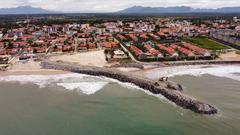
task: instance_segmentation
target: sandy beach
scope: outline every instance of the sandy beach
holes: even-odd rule
[[[220,60],[240,60],[240,55],[235,52],[237,51],[231,51],[233,52],[228,52],[224,54],[220,54],[219,59]]]
[[[54,61],[65,61],[82,65],[95,66],[99,67],[103,67],[108,65],[107,61],[105,60],[104,51],[102,50],[98,51],[93,51],[80,53],[74,54],[67,54],[55,56],[51,56],[49,59],[49,60]],[[68,73],[68,72],[56,70],[42,69],[40,65],[41,62],[36,62],[31,60],[27,62],[21,62],[17,60],[14,60],[11,65],[7,71],[0,72],[0,76],[17,75],[46,75],[63,74]]]
[[[18,61],[14,61],[12,65],[11,65],[7,71],[4,71],[0,72],[0,76],[17,75],[47,75],[64,74],[69,72],[57,70],[43,69],[41,68],[40,63],[42,62],[38,62],[30,61],[26,63],[23,63]]]

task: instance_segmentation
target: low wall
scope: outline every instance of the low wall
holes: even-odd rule
[[[187,61],[171,62],[162,62],[166,65],[173,66],[177,66],[192,65],[209,65],[222,64],[226,65],[227,64],[231,65],[236,64],[240,64],[240,61],[227,61],[217,60],[213,60],[207,61],[209,60],[205,60],[203,61]]]
[[[128,72],[123,72],[110,69],[97,67],[85,66],[75,65],[70,63],[62,62],[42,61],[41,66],[46,69],[54,69],[68,71],[85,74],[97,76],[103,76],[111,78],[118,80],[122,82],[126,82],[134,84],[144,89],[149,91],[154,94],[161,94],[167,98],[169,100],[173,102],[177,105],[182,107],[186,109],[189,109],[197,113],[204,114],[215,114],[217,113],[217,109],[210,105],[196,100],[178,91],[172,90],[173,89],[168,89],[164,87],[164,84],[161,85],[161,83],[157,83],[153,80],[146,78],[137,76],[132,74]]]

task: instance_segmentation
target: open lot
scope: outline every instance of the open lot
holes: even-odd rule
[[[105,59],[104,51],[102,50],[98,50],[100,51],[92,51],[80,53],[73,54],[71,55],[72,54],[67,54],[58,56],[54,56],[50,58],[50,60],[57,61],[66,61],[76,63],[82,65],[92,66],[103,67],[107,65],[107,61]]]

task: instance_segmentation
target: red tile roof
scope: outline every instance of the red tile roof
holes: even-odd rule
[[[174,53],[176,53],[174,49],[170,47],[166,47],[166,46],[162,44],[158,44],[157,47],[162,50],[164,50],[170,55],[174,55]]]
[[[154,56],[162,55],[159,51],[149,45],[144,45],[144,46],[148,51],[148,52]]]
[[[3,47],[4,46],[4,42],[0,42],[0,47]]]
[[[28,43],[24,41],[20,41],[22,42],[13,42],[13,46],[18,47],[23,47],[27,45]]]
[[[174,49],[177,49],[178,50],[185,55],[190,56],[195,54],[191,51],[187,49],[174,44],[173,44],[170,46]]]
[[[189,43],[183,42],[182,41],[183,46],[193,51],[198,54],[204,55],[207,51],[208,52],[207,50],[196,46]]]
[[[0,55],[6,55],[7,53],[6,49],[0,49]]]
[[[119,45],[115,42],[105,42],[101,43],[101,46],[105,48],[113,48],[118,46]]]
[[[62,49],[62,51],[69,51],[73,48],[71,46],[65,45],[64,45]]]
[[[7,53],[11,55],[15,55],[18,51],[19,50],[15,48],[13,49],[7,49]]]
[[[118,33],[117,38],[118,38],[122,40],[126,39],[125,38],[123,35],[119,34]]]
[[[145,35],[147,34],[141,34],[140,37],[144,39],[148,39],[149,38]]]
[[[87,45],[89,46],[88,47],[91,49],[97,48],[96,44],[95,43],[91,43]]]
[[[160,38],[156,35],[152,33],[149,33],[148,35],[157,40],[158,39]]]
[[[141,50],[135,46],[131,45],[133,46],[130,46],[130,50],[137,56],[139,56],[145,53],[141,52],[143,51]]]
[[[135,34],[126,34],[133,40],[137,40],[137,38]]]

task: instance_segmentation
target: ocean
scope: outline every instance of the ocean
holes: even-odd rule
[[[119,82],[115,80],[102,77],[96,77],[85,75],[72,73],[60,75],[29,75],[7,76],[0,77],[0,135],[74,135],[78,134],[85,135],[167,135],[228,135],[236,135],[240,133],[240,66],[215,66],[211,67],[197,66],[170,68],[160,68],[145,72],[144,74],[149,77],[155,79],[162,76],[169,76],[170,79],[183,85],[184,89],[184,93],[215,106],[219,111],[218,115],[209,116],[197,114],[191,111],[183,109],[170,102],[160,95],[154,95],[131,84]]]

